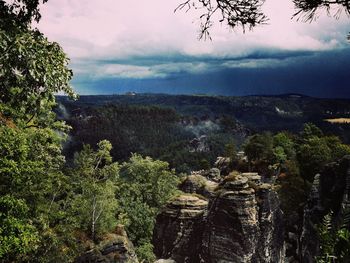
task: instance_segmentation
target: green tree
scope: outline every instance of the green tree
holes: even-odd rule
[[[295,149],[295,145],[289,134],[285,132],[281,132],[273,136],[273,157],[271,161],[271,166],[269,167],[274,170],[276,175],[279,175],[282,169],[286,170],[287,167],[286,162],[289,161],[289,163],[294,162],[295,160],[296,154]]]
[[[232,161],[236,159],[237,158],[236,156],[237,152],[236,150],[236,146],[234,142],[231,142],[225,145],[224,155],[225,157],[229,157]]]
[[[39,234],[37,243],[33,245],[30,255],[22,255],[35,258],[40,262],[45,262],[45,258],[53,258],[53,255],[61,260],[66,260],[66,256],[72,252],[69,249],[62,253],[62,248],[67,246],[69,234],[65,233],[71,227],[66,218],[66,212],[64,208],[64,197],[67,187],[67,177],[61,172],[64,164],[64,159],[61,153],[61,147],[62,137],[50,128],[40,129],[35,128],[27,129],[12,128],[5,126],[0,126],[0,196],[10,195],[13,199],[24,203],[29,210],[27,214],[28,221]]]
[[[30,26],[30,23],[33,21],[39,22],[41,15],[39,11],[39,3],[45,3],[49,0],[18,0],[10,1],[0,0],[0,16],[4,21],[8,21],[15,22],[21,25],[26,26]]]
[[[300,168],[301,175],[306,181],[312,182],[314,177],[317,173],[321,171],[322,167],[326,164],[332,160],[332,153],[326,142],[323,138],[313,137],[303,144],[299,146],[298,153],[298,160]]]
[[[335,136],[328,136],[324,138],[326,141],[326,142],[332,153],[333,154],[331,154],[334,160],[336,160],[340,159],[346,155],[349,155],[350,153],[350,146],[342,143],[342,142],[339,137]]]
[[[265,133],[261,134],[258,134],[254,135],[250,138],[249,139],[244,146],[244,150],[247,157],[250,162],[253,161],[263,160],[270,161],[273,157],[273,138],[271,134],[269,133]]]
[[[62,91],[74,97],[74,93],[69,85],[72,74],[67,66],[68,60],[58,44],[50,42],[36,29],[31,28],[31,22],[40,20],[39,3],[47,1],[31,0],[25,0],[5,1],[1,0],[0,5],[0,150],[0,194],[3,204],[12,205],[18,209],[19,213],[4,211],[2,215],[3,229],[0,234],[0,239],[18,243],[13,246],[8,244],[3,246],[1,259],[11,258],[18,251],[18,246],[23,245],[21,258],[16,261],[43,262],[53,261],[60,262],[69,261],[72,252],[69,245],[71,229],[66,217],[65,204],[65,198],[67,186],[67,178],[62,172],[64,158],[61,153],[64,134],[67,128],[63,123],[56,121],[52,109],[55,103],[55,93]],[[34,240],[32,233],[36,233],[35,242],[25,243],[30,239]],[[9,230],[18,227],[16,234]]]
[[[273,144],[275,149],[278,148],[280,148],[281,149],[277,151],[282,151],[285,156],[285,159],[293,160],[296,157],[295,144],[293,141],[293,140],[289,134],[285,132],[279,132],[281,133],[277,133],[273,138]]]
[[[29,209],[24,200],[17,199],[10,195],[3,196],[0,196],[0,260],[7,262],[21,261],[26,259],[26,255],[34,251],[39,242],[39,238],[37,230],[31,223],[29,219]]]
[[[301,139],[305,141],[306,141],[311,138],[316,137],[320,138],[324,136],[322,130],[312,123],[306,123],[305,125],[304,123],[303,129],[301,133]]]
[[[320,263],[337,262],[341,263],[345,263],[349,262],[350,258],[350,239],[349,222],[344,221],[340,228],[336,228],[332,222],[332,218],[333,214],[331,211],[329,214],[325,215],[322,222],[318,226],[318,233],[320,240],[320,255],[316,257],[316,261]],[[349,211],[345,211],[345,219],[349,219]]]
[[[116,226],[116,220],[115,213],[118,204],[115,195],[117,188],[117,182],[119,167],[117,163],[113,163],[110,154],[112,147],[108,141],[105,140],[98,143],[97,151],[93,151],[89,145],[85,145],[82,151],[76,154],[74,160],[74,167],[70,169],[71,179],[71,185],[73,185],[72,199],[71,204],[72,208],[71,213],[77,215],[77,228],[87,232],[94,241],[98,236],[112,229]]]
[[[150,242],[151,240],[156,216],[165,204],[177,191],[177,185],[179,181],[173,170],[169,169],[168,163],[161,161],[153,160],[149,157],[144,158],[137,154],[133,154],[129,161],[122,165],[120,173],[120,186],[116,195],[119,202],[118,213],[120,220],[126,225],[126,229],[130,238],[136,246],[140,257],[150,263],[153,256]]]
[[[297,151],[297,158],[299,163],[301,175],[305,180],[312,181],[316,173],[320,172],[324,165],[332,161],[336,161],[346,155],[350,154],[350,149],[349,145],[343,144],[340,139],[336,136],[325,136],[321,130],[315,125],[311,123],[306,123],[297,141],[296,147]]]
[[[74,98],[75,94],[71,88],[69,82],[72,77],[72,72],[67,66],[69,61],[62,49],[57,43],[48,41],[47,38],[36,29],[30,28],[30,20],[29,16],[32,15],[38,20],[40,16],[36,7],[39,1],[28,1],[15,1],[12,6],[8,5],[2,1],[0,3],[0,13],[5,15],[0,16],[0,84],[1,88],[0,99],[0,111],[5,117],[13,119],[16,123],[26,127],[36,126],[37,127],[47,127],[54,124],[54,115],[51,110],[55,103],[55,93],[60,92],[64,92]]]

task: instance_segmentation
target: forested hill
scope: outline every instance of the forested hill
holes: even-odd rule
[[[69,139],[65,146],[65,154],[70,160],[74,152],[81,150],[83,144],[97,145],[100,140],[108,139],[114,146],[111,153],[116,160],[127,160],[133,153],[137,153],[166,161],[179,172],[188,172],[195,170],[209,168],[215,161],[217,156],[225,155],[232,148],[239,150],[242,143],[252,134],[267,131],[274,133],[280,131],[290,131],[294,133],[301,131],[304,123],[311,122],[317,125],[327,134],[335,134],[339,136],[346,142],[350,142],[350,125],[346,123],[329,123],[324,119],[350,118],[350,100],[320,99],[298,95],[231,97],[196,95],[191,96],[179,95],[149,94],[130,94],[128,95],[93,96],[82,96],[76,101],[72,101],[65,97],[57,97],[58,105],[56,111],[59,118],[66,121],[72,128]]]
[[[178,114],[186,116],[192,116],[200,118],[206,117],[213,118],[223,115],[228,115],[238,121],[246,127],[255,132],[259,132],[265,130],[271,131],[288,130],[295,132],[300,130],[303,124],[307,122],[313,122],[325,130],[340,135],[346,142],[350,141],[346,131],[348,125],[344,124],[332,125],[324,121],[324,119],[343,118],[350,118],[350,99],[328,99],[316,98],[295,94],[288,94],[276,96],[254,96],[234,97],[218,96],[196,95],[178,95],[156,94],[137,94],[131,93],[127,95],[112,95],[80,96],[78,101],[72,102],[66,97],[58,96],[57,101],[66,107],[68,112],[80,108],[93,107],[112,104],[125,105],[137,105],[167,107],[175,110]]]

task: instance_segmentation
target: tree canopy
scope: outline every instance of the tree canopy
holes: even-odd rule
[[[75,95],[69,84],[72,74],[68,66],[68,59],[59,44],[48,41],[46,37],[36,29],[33,29],[31,23],[40,19],[39,4],[47,1],[31,0],[24,0],[4,1],[0,0],[0,159],[0,248],[0,260],[6,262],[69,262],[74,245],[68,244],[72,233],[70,224],[65,207],[67,191],[67,177],[63,172],[65,159],[61,152],[64,134],[60,133],[66,126],[56,119],[52,109],[55,104],[55,93],[64,92],[71,96]]]
[[[24,126],[48,126],[54,123],[51,109],[55,104],[55,99],[54,95],[59,92],[63,92],[72,97],[76,97],[69,83],[72,77],[72,72],[68,67],[69,60],[58,43],[48,41],[46,37],[38,30],[31,27],[32,20],[39,21],[40,17],[38,6],[40,0],[17,0],[8,5],[5,1],[0,1],[0,84],[1,91],[0,96],[0,113],[8,119],[12,119],[17,124]]]
[[[39,22],[41,16],[39,9],[39,3],[45,3],[49,0],[16,0],[9,2],[4,0],[0,0],[0,19],[14,22],[20,24],[24,26],[28,26],[33,21]]]

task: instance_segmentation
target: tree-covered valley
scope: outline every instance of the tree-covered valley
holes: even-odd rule
[[[278,96],[263,96],[229,97],[198,95],[191,96],[183,95],[148,94],[128,94],[124,95],[98,96],[82,96],[75,102],[66,97],[57,97],[58,105],[55,110],[59,118],[73,127],[65,146],[66,155],[71,156],[75,151],[80,150],[83,144],[96,145],[101,139],[107,139],[114,145],[118,145],[112,152],[112,156],[119,160],[126,160],[134,152],[160,159],[168,162],[179,172],[187,172],[204,169],[214,165],[217,157],[228,155],[225,149],[233,147],[236,152],[243,150],[244,143],[252,134],[267,132],[275,133],[286,131],[296,134],[302,131],[304,123],[313,123],[324,131],[328,135],[337,135],[343,142],[348,143],[350,125],[346,123],[329,123],[328,119],[347,118],[350,114],[350,101],[345,99],[320,99],[294,94],[289,94]]]

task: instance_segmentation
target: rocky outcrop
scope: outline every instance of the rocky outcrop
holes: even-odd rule
[[[99,244],[93,246],[75,260],[75,263],[95,263],[99,262],[108,263],[137,263],[139,262],[135,253],[133,245],[128,238],[122,226],[117,226],[117,233],[107,234]]]
[[[258,259],[256,262],[264,262],[268,263],[277,262],[284,262],[285,254],[284,231],[284,219],[282,211],[280,208],[280,203],[276,192],[272,190],[270,184],[262,184],[257,188],[256,195],[257,196],[259,211],[258,209],[259,218],[260,234],[255,258]],[[258,177],[253,176],[254,180]]]
[[[199,174],[193,174],[191,175],[186,177],[181,184],[180,183],[179,189],[186,193],[195,193],[203,196],[208,198],[214,195],[215,190],[217,187],[219,185],[215,182],[208,180],[203,176]]]
[[[208,145],[207,141],[207,137],[206,135],[202,135],[199,137],[197,137],[193,139],[189,142],[189,152],[208,152],[210,151],[210,147]]]
[[[206,170],[193,171],[192,170],[191,175],[200,175],[211,181],[217,182],[221,182],[223,180],[223,176],[221,174],[220,170],[217,168],[213,168]]]
[[[259,233],[258,212],[254,189],[250,188],[246,177],[239,177],[232,181],[226,182],[221,188],[217,196],[210,201],[208,211],[205,228],[203,236],[202,257],[205,262],[252,262],[258,242]]]
[[[230,171],[230,167],[231,159],[228,157],[217,157],[217,159],[214,164],[217,169],[219,169],[222,174],[228,174]]]
[[[156,225],[154,230],[153,243],[155,248],[154,252],[158,258],[169,259],[171,258],[177,262],[187,262],[192,263],[199,262],[199,257],[201,246],[202,235],[204,223],[203,222],[204,218],[203,215],[208,203],[207,201],[194,195],[184,194],[173,200],[162,213],[158,215]]]
[[[304,213],[303,228],[301,238],[301,254],[302,262],[310,263],[314,261],[315,256],[319,255],[319,247],[320,243],[318,239],[317,226],[320,223],[324,216],[332,211],[332,221],[335,226],[342,221],[343,211],[350,205],[350,156],[347,156],[338,162],[332,163],[326,166],[321,173],[315,176],[311,191],[306,205],[304,209]]]
[[[155,263],[176,263],[174,260],[170,259],[160,259],[154,262]]]
[[[206,262],[210,263],[223,262],[265,262],[275,263],[284,262],[284,237],[283,216],[280,209],[277,195],[270,184],[261,184],[259,175],[255,173],[249,173],[232,176],[222,182],[207,197],[209,202],[194,196],[184,195],[170,203],[167,207],[157,218],[153,241],[157,258],[171,259],[177,262]],[[193,174],[182,185],[182,190],[191,191],[197,193],[199,188],[193,185]],[[205,178],[201,177],[202,184]]]

